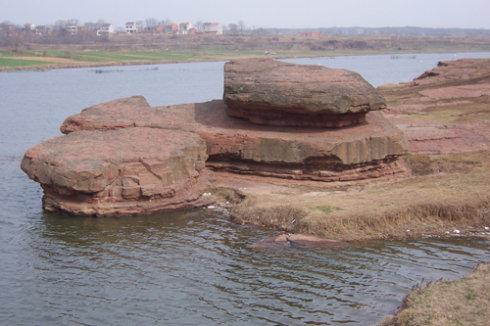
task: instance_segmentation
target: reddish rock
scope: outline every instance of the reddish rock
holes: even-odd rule
[[[348,247],[347,243],[334,240],[325,239],[310,235],[300,234],[281,234],[281,235],[265,239],[254,244],[251,247],[255,249],[264,249],[285,248],[283,247],[292,248],[325,249],[340,249]]]
[[[97,216],[150,213],[166,209],[173,209],[198,205],[204,182],[199,177],[207,159],[205,142],[195,134],[187,132],[148,128],[127,128],[113,131],[77,131],[65,136],[52,138],[28,150],[23,158],[21,167],[30,178],[40,183],[44,190],[44,208],[49,211],[64,211],[74,214],[93,215]]]
[[[384,100],[377,90],[366,81],[358,74],[347,70],[339,69],[332,69],[321,66],[292,64],[270,59],[242,59],[231,61],[225,64],[225,81],[224,100],[228,108],[227,112],[231,116],[245,119],[257,124],[287,126],[334,128],[345,127],[365,123],[365,114],[370,111],[386,108]]]
[[[388,108],[385,112],[385,116],[403,131],[408,141],[410,151],[414,153],[434,154],[467,152],[489,150],[490,130],[490,110],[488,104],[490,100],[490,59],[463,59],[454,61],[440,62],[437,67],[425,73],[412,82],[395,85],[386,85],[379,88],[388,103]]]
[[[442,84],[450,82],[454,82],[462,84],[467,84],[479,79],[490,77],[490,59],[458,59],[460,60],[444,61],[438,63],[437,67],[425,72],[420,76],[415,79],[415,81],[410,84],[415,85]]]
[[[79,114],[68,117],[62,125],[61,128],[61,133],[67,133],[79,130],[100,130],[124,128],[134,126],[135,120],[139,115],[143,115],[149,112],[151,108],[143,96],[133,96],[99,104],[85,109]],[[99,112],[104,115],[102,119],[98,116]],[[109,125],[105,125],[105,124],[109,117],[110,122]],[[130,120],[127,119],[128,116],[132,116]]]
[[[366,115],[366,124],[344,129],[332,130],[310,129],[287,127],[261,126],[228,116],[223,101],[212,101],[206,103],[190,104],[162,107],[142,113],[138,110],[127,110],[120,118],[137,126],[184,130],[198,133],[207,143],[209,159],[206,166],[214,169],[242,173],[302,180],[337,181],[355,180],[385,176],[405,171],[398,160],[399,156],[405,154],[405,141],[401,131],[388,122],[379,112],[372,112]],[[97,124],[108,128],[117,127],[111,124],[111,111],[104,115],[105,109],[101,107],[93,111],[85,111],[81,113],[85,121],[93,120],[91,114],[97,117]],[[70,131],[69,120],[60,129]],[[94,129],[97,125],[85,125],[89,129]]]

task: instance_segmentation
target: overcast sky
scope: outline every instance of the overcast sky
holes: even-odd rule
[[[119,25],[129,20],[143,20],[149,17],[160,19],[171,19],[175,21],[215,21],[227,23],[243,20],[247,26],[264,27],[312,27],[357,26],[375,27],[384,26],[460,27],[471,28],[490,28],[490,0],[314,0],[182,0],[178,1],[162,0],[0,0],[0,21],[7,20],[16,23],[30,22],[36,24],[50,23],[60,19],[76,18],[83,22],[104,19]]]

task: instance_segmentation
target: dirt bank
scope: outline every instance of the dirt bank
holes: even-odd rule
[[[456,325],[465,325],[482,326],[487,325],[490,318],[490,311],[488,308],[490,305],[490,263],[478,265],[470,275],[463,279],[451,282],[443,281],[432,283],[420,288],[416,289],[406,297],[400,311],[394,316],[387,317],[384,321],[380,323],[380,326],[418,326],[443,325],[447,326]]]

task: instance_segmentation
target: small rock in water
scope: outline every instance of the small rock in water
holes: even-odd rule
[[[411,230],[409,229],[407,229],[406,232],[411,232]]]
[[[209,209],[214,209],[217,207],[213,205],[210,205],[206,207]]]
[[[207,192],[206,192],[201,195],[204,197],[208,197],[212,195],[211,193]]]
[[[490,227],[486,226],[483,228],[487,231],[490,230]]]
[[[284,247],[293,247],[307,249],[318,249],[322,248],[339,249],[348,247],[347,243],[339,241],[326,239],[321,238],[310,235],[300,234],[287,234],[283,234],[273,237],[267,238],[252,245],[251,247],[257,249],[279,248]]]
[[[446,231],[445,234],[450,234],[450,232],[448,231]]]
[[[453,231],[453,233],[458,234],[462,233],[461,232],[460,230],[456,229]]]

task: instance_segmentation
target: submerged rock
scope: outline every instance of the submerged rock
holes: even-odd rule
[[[258,242],[250,246],[255,249],[270,249],[287,247],[296,248],[306,248],[313,249],[311,248],[322,249],[335,249],[344,248],[348,246],[348,244],[344,242],[316,237],[316,236],[301,234],[282,234],[277,236],[268,238]]]
[[[199,177],[207,159],[205,143],[195,134],[187,132],[147,128],[128,128],[119,130],[103,131],[77,131],[65,136],[52,138],[28,150],[23,158],[21,166],[30,178],[40,183],[44,190],[44,208],[49,211],[66,211],[74,214],[95,215],[115,215],[149,213],[165,209],[186,207],[195,205],[200,196],[201,187]]]
[[[270,59],[242,59],[231,61],[225,64],[225,79],[224,100],[228,108],[227,113],[232,116],[245,119],[258,124],[286,126],[317,127],[336,128],[356,125],[365,122],[365,114],[370,111],[384,109],[386,105],[383,98],[376,89],[372,86],[357,73],[342,69],[332,69],[321,66],[292,64]]]

